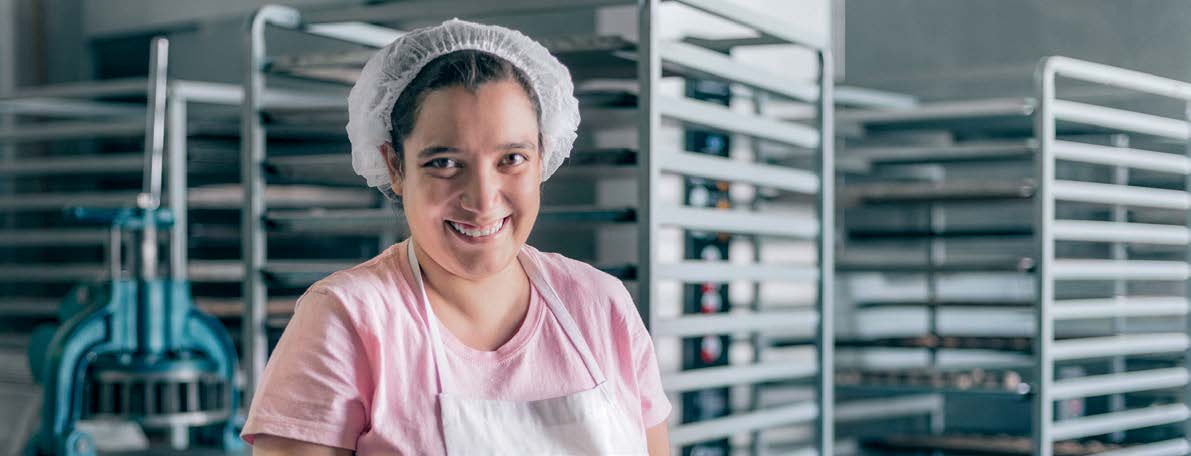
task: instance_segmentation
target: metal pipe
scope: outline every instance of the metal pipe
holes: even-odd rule
[[[818,369],[814,366],[784,361],[772,361],[746,365],[733,365],[667,373],[662,376],[662,384],[665,391],[674,393],[726,386],[759,383],[774,381],[786,381],[803,379],[817,375]]]
[[[759,332],[781,330],[804,335],[814,334],[818,319],[815,311],[789,311],[773,312],[766,312],[748,313],[734,312],[711,314],[694,314],[663,319],[655,319],[653,333],[655,337],[691,337],[707,334],[719,334],[752,331]]]
[[[96,157],[74,156],[52,158],[48,157],[38,157],[37,161],[21,162],[15,160],[9,163],[0,164],[0,176],[9,176],[13,177],[24,176],[71,175],[88,173],[143,172],[144,153],[132,153],[106,154]]]
[[[36,98],[92,98],[130,96],[138,96],[144,93],[146,82],[146,78],[122,78],[97,81],[92,81],[65,83],[37,86],[0,94],[0,101]]]
[[[1128,260],[1129,256],[1125,242],[1118,240],[1110,244],[1112,260],[1123,261]],[[1112,183],[1116,185],[1128,185],[1130,169],[1122,166],[1112,166]],[[1111,220],[1116,223],[1126,223],[1128,219],[1128,208],[1122,205],[1113,205],[1111,209]],[[1126,408],[1125,396],[1119,394],[1115,394],[1109,397],[1109,412],[1119,412]],[[1118,277],[1113,283],[1113,297],[1125,297],[1128,293],[1128,281]],[[1121,374],[1127,370],[1126,360],[1121,355],[1110,359],[1110,369],[1113,374]],[[1127,149],[1129,145],[1129,137],[1125,135],[1114,135],[1111,137],[1112,147],[1119,149]],[[1115,315],[1111,321],[1113,334],[1122,334],[1125,330],[1125,320],[1123,316]],[[1115,442],[1122,442],[1125,437],[1123,430],[1110,434],[1109,439]],[[1127,155],[1127,150],[1118,150],[1119,155]]]
[[[1191,84],[1171,79],[1131,70],[1060,56],[1053,56],[1048,58],[1049,64],[1058,74],[1064,77],[1150,93],[1156,95],[1191,101]]]
[[[708,282],[728,282],[736,280],[753,281],[814,281],[819,279],[821,266],[794,266],[763,264],[738,264],[718,261],[685,260],[668,264],[653,271],[656,280],[675,280],[687,283]]]
[[[565,2],[559,2],[547,0],[506,0],[499,2],[476,2],[468,0],[457,1],[439,0],[425,0],[363,5],[351,7],[337,7],[307,11],[309,23],[356,21],[382,22],[459,17],[468,17],[546,12],[555,12],[563,8],[574,9],[593,9],[605,6],[632,5],[632,0],[572,0]]]
[[[745,162],[703,154],[687,152],[668,152],[660,151],[656,153],[662,171],[711,179],[752,184],[765,187],[805,194],[816,194],[820,187],[820,180],[817,174],[801,170],[753,162]]]
[[[803,46],[820,52],[829,54],[831,49],[829,39],[814,33],[809,33],[802,29],[793,27],[762,12],[752,10],[741,4],[720,0],[679,0],[678,2],[690,7],[704,12],[754,29],[763,36],[773,37],[786,42]]]
[[[1191,276],[1184,283],[1183,289],[1184,295],[1184,304],[1191,307]],[[1182,390],[1184,406],[1191,409],[1191,382]],[[1191,436],[1191,419],[1182,425],[1184,439],[1180,439],[1183,446],[1187,445],[1186,437]],[[1191,344],[1183,355],[1183,368],[1191,368]],[[1185,337],[1191,340],[1191,318],[1184,318],[1183,328]],[[1185,229],[1191,230],[1191,210],[1184,213],[1183,225]],[[1184,108],[1184,119],[1191,125],[1191,103],[1185,103]],[[1184,157],[1191,162],[1191,139],[1184,144]],[[1191,242],[1184,249],[1183,260],[1191,264]],[[1191,174],[1187,174],[1184,181],[1184,191],[1191,193]],[[1187,454],[1186,449],[1180,454]]]
[[[928,121],[937,121],[1012,116],[1028,116],[1034,113],[1036,105],[1033,100],[1021,98],[1009,98],[1007,99],[992,99],[969,101],[925,103],[912,108],[881,110],[851,110],[841,111],[837,117],[838,123],[851,124],[879,123],[883,124]]]
[[[92,282],[103,278],[105,273],[111,273],[112,263],[106,266],[91,262],[87,263],[57,263],[52,265],[40,264],[0,265],[0,282],[7,283],[22,283],[26,282],[53,283]],[[121,263],[116,265],[117,277],[125,276]],[[116,245],[118,251],[123,241],[122,236]]]
[[[660,226],[676,226],[691,230],[695,230],[806,239],[813,238],[820,232],[819,220],[808,217],[799,217],[795,215],[774,215],[742,210],[725,210],[709,208],[678,207],[668,205],[655,208],[655,217]]]
[[[747,114],[736,113],[728,108],[714,105],[709,103],[671,96],[656,96],[656,101],[660,116],[712,129],[751,136],[804,148],[818,148],[820,139],[818,130],[801,125]]]
[[[1188,314],[1189,304],[1184,296],[1163,297],[1159,296],[1116,296],[1112,298],[1056,300],[1052,312],[1054,320],[1080,320],[1106,318],[1111,318],[1119,316],[1136,317],[1175,316]]]
[[[816,427],[819,455],[834,455],[835,434],[834,427],[835,420],[834,371],[835,314],[834,309],[835,245],[834,240],[835,218],[835,165],[834,154],[835,134],[833,56],[828,42],[818,51],[820,97],[818,101],[818,148],[819,196],[817,206],[820,225],[818,230],[819,238],[816,246],[818,266],[816,310],[818,317],[816,359],[819,371],[816,381],[817,405],[818,412]]]
[[[890,163],[906,163],[923,162],[936,163],[942,161],[982,160],[1017,157],[1033,154],[1036,146],[1032,140],[966,142],[937,146],[928,145],[851,147],[846,149],[846,156],[875,162]]]
[[[659,30],[658,15],[660,11],[659,0],[640,0],[638,4],[637,80],[639,85],[638,108],[637,149],[644,152],[637,154],[638,172],[638,196],[637,279],[641,286],[637,301],[637,306],[647,328],[652,328],[656,318],[653,306],[658,297],[657,286],[657,250],[655,236],[658,230],[658,223],[652,212],[660,201],[659,192],[654,188],[660,181],[660,162],[656,159],[654,147],[660,144],[656,137],[661,127],[661,113],[655,103],[661,80],[661,65],[657,34]]]
[[[1054,147],[1054,151],[1056,159],[1113,166],[1122,166],[1131,168],[1162,172],[1187,174],[1191,172],[1191,161],[1185,155],[1144,150],[1134,148],[1114,147],[1063,140],[1057,140]]]
[[[1052,441],[1074,439],[1108,433],[1119,430],[1127,430],[1185,421],[1191,414],[1185,404],[1171,404],[1113,413],[1109,413],[1065,420],[1058,422],[1053,425]]]
[[[1153,224],[1139,223],[1129,223],[1122,221],[1105,222],[1101,221],[1069,220],[1055,220],[1053,224],[1054,239],[1064,241],[1101,242],[1124,243],[1144,243],[1183,246],[1191,242],[1191,231],[1182,225]]]
[[[1070,361],[1075,360],[1105,358],[1117,356],[1181,352],[1189,347],[1189,339],[1184,333],[1148,333],[1060,340],[1052,342],[1051,355],[1054,361]]]
[[[819,414],[816,404],[811,403],[797,403],[788,405],[751,412],[675,426],[670,431],[671,444],[678,446],[721,438],[748,431],[814,421]]]
[[[1035,158],[1035,197],[1034,218],[1036,225],[1034,232],[1034,247],[1037,251],[1035,269],[1035,295],[1038,301],[1035,311],[1034,370],[1036,377],[1032,406],[1032,454],[1039,456],[1052,456],[1055,438],[1053,434],[1053,406],[1054,360],[1052,350],[1054,335],[1054,322],[1050,311],[1054,297],[1053,265],[1055,260],[1052,224],[1055,217],[1054,181],[1055,177],[1054,158],[1055,125],[1053,111],[1055,93],[1053,61],[1048,58],[1041,61],[1035,74],[1035,80],[1038,104],[1034,116],[1034,135],[1038,145],[1038,152]]]
[[[927,333],[929,337],[939,337],[938,316],[939,310],[937,305],[939,276],[938,265],[945,261],[944,240],[938,237],[931,237],[926,240],[927,244],[925,263],[925,270],[927,314]],[[926,222],[929,232],[940,232],[945,224],[944,218],[945,214],[942,207],[932,202],[925,207],[927,218]],[[928,351],[928,366],[937,367],[938,355],[938,349],[931,347]],[[941,430],[936,426],[932,426],[933,430]]]
[[[166,129],[169,158],[169,185],[168,204],[173,216],[170,239],[170,267],[169,272],[171,280],[179,282],[188,280],[187,266],[188,262],[188,160],[187,133],[187,100],[177,96],[175,92],[171,90],[166,109],[166,120],[168,125]]]
[[[1052,396],[1055,401],[1062,400],[1159,389],[1174,388],[1187,385],[1191,376],[1185,368],[1177,367],[1130,372],[1121,372],[1057,381],[1053,387]],[[1120,409],[1112,411],[1119,411],[1124,408],[1123,404]]]
[[[25,126],[0,129],[0,143],[6,142],[10,143],[32,141],[77,139],[84,138],[114,137],[131,136],[145,134],[145,121],[135,121],[105,122],[80,121],[57,122],[43,126]]]
[[[754,331],[749,334],[748,342],[752,348],[751,362],[757,365],[763,362],[766,350],[772,346],[768,337],[760,332]],[[760,382],[750,382],[748,390],[748,411],[758,410],[763,408]],[[754,89],[751,93],[753,102],[752,111],[754,115],[764,115],[770,96],[762,91]],[[749,310],[754,313],[759,313],[763,311],[761,301],[762,285],[759,281],[749,284],[752,294],[748,304]],[[749,433],[750,451],[754,454],[760,454],[764,451],[761,430],[756,430]],[[759,260],[763,257],[761,237],[756,235],[747,235],[748,242],[753,259]],[[752,160],[761,161],[764,154],[762,141],[751,137],[748,142]],[[761,196],[755,192],[748,204],[748,210],[755,212],[760,210]],[[817,366],[812,371],[812,376],[818,371]],[[817,321],[817,314],[812,317]],[[733,156],[729,150],[728,157]],[[736,303],[730,303],[734,308]],[[732,364],[730,358],[728,364]]]
[[[161,36],[152,40],[148,81],[147,102],[148,107],[145,122],[145,173],[142,193],[138,195],[138,207],[144,211],[140,250],[140,277],[147,282],[156,279],[158,266],[157,210],[160,206],[161,199],[164,161],[164,139],[165,131],[167,86],[169,41]]]
[[[138,117],[144,114],[144,106],[133,103],[78,100],[67,100],[35,98],[31,99],[24,99],[0,101],[0,114],[14,114],[69,118],[80,118],[112,116]]]
[[[1112,108],[1065,100],[1053,100],[1054,115],[1056,119],[1108,128],[1164,137],[1179,140],[1186,140],[1191,137],[1191,133],[1186,122],[1182,120]]]
[[[841,423],[862,421],[941,413],[944,407],[943,396],[938,394],[926,394],[924,395],[900,396],[874,399],[854,400],[842,403],[835,408],[836,421]]]
[[[75,206],[88,207],[115,208],[133,206],[137,203],[137,193],[125,191],[115,191],[113,192],[60,193],[22,194],[16,195],[0,196],[0,209],[21,210],[57,210]]]
[[[91,227],[93,228],[69,229],[25,229],[5,230],[0,233],[0,246],[12,247],[49,246],[103,246],[107,239],[106,229]]]
[[[730,81],[788,98],[808,102],[818,102],[818,87],[807,85],[803,82],[791,79],[782,74],[773,72],[764,68],[752,65],[746,65],[726,54],[709,50],[703,47],[677,41],[668,40],[659,42],[663,65],[676,65],[688,70],[718,79]]]
[[[17,37],[16,0],[0,0],[0,100],[8,97],[13,93],[16,87],[18,78],[16,68],[18,42]],[[0,143],[0,170],[12,168],[17,165],[16,149],[9,144]],[[8,113],[0,113],[0,131],[11,131],[16,125],[16,116]],[[17,189],[16,182],[12,179],[1,179],[0,184],[0,196],[14,195]],[[3,229],[10,230],[16,228],[17,218],[10,212],[6,211],[3,215]],[[17,444],[14,438],[14,444],[9,446],[15,450]]]
[[[296,29],[302,21],[296,9],[275,5],[267,5],[257,10],[248,21],[244,57],[244,94],[241,117],[241,180],[244,196],[242,215],[242,258],[245,269],[242,296],[244,303],[244,314],[241,321],[244,382],[243,407],[251,404],[267,358],[267,342],[265,334],[267,291],[262,272],[265,265],[265,230],[263,219],[266,209],[265,201],[263,167],[265,155],[265,132],[261,115],[261,109],[265,91],[263,68],[266,56],[265,31],[267,24]]]
[[[1186,280],[1191,274],[1191,265],[1182,261],[1130,260],[1121,261],[1113,260],[1093,260],[1063,259],[1054,261],[1052,265],[1052,275],[1054,280]]]
[[[1191,446],[1185,438],[1179,438],[1159,442],[1137,445],[1133,445],[1120,449],[1097,453],[1097,456],[1183,456],[1191,452]]]
[[[1171,190],[1134,186],[1097,183],[1066,180],[1057,180],[1052,183],[1054,198],[1064,201],[1081,202],[1097,204],[1110,204],[1180,210],[1186,210],[1191,207],[1191,196],[1182,190]]]

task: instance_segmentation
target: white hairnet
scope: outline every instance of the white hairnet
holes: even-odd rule
[[[367,180],[367,184],[392,198],[391,184],[386,165],[377,149],[384,143],[391,141],[391,112],[398,97],[426,64],[437,57],[460,50],[473,50],[486,52],[507,60],[526,75],[539,101],[541,109],[540,130],[542,137],[542,181],[547,180],[570,154],[580,119],[578,105],[569,71],[546,48],[520,32],[505,28],[453,19],[436,26],[418,29],[405,34],[380,50],[368,60],[348,97],[349,120],[346,128],[352,147],[352,162],[355,172]]]

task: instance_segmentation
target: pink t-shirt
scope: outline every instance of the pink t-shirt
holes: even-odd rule
[[[299,298],[295,313],[267,364],[241,436],[251,445],[256,434],[268,434],[325,445],[356,450],[359,454],[445,454],[436,396],[438,389],[424,311],[412,288],[412,274],[406,259],[407,241],[396,244],[365,263],[333,274],[314,284]],[[527,246],[528,254],[534,258],[572,316],[622,405],[644,429],[666,420],[672,407],[663,391],[652,342],[626,289],[617,279],[586,264]],[[533,289],[525,321],[509,341],[493,352],[471,349],[438,322],[446,356],[451,382],[448,393],[469,398],[527,401],[566,395],[593,388],[596,383],[538,291]]]

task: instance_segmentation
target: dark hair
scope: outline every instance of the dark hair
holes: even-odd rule
[[[390,140],[395,153],[396,166],[400,173],[404,170],[402,141],[412,133],[423,100],[428,92],[438,89],[459,86],[474,92],[483,84],[488,82],[515,81],[524,89],[531,102],[540,126],[541,106],[537,94],[533,89],[526,74],[507,60],[490,53],[474,50],[461,50],[442,55],[429,61],[419,72],[398,97],[390,114],[392,128]],[[541,135],[539,131],[539,146],[541,145]]]

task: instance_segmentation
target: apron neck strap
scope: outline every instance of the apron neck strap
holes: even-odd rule
[[[539,265],[523,245],[518,255],[518,259],[524,268],[532,284],[539,292],[560,324],[571,343],[578,352],[585,366],[597,385],[606,382],[604,375],[571,315],[563,305],[561,299],[547,281]],[[431,346],[434,358],[436,375],[440,392],[444,393],[448,390],[449,376],[445,369],[446,361],[437,318],[432,310],[426,291],[419,262],[415,253],[415,245],[412,236],[407,244],[407,255],[417,294],[422,303],[431,341]]]
[[[597,385],[601,384],[606,380],[603,373],[577,325],[571,315],[566,309],[556,291],[548,282],[539,264],[529,253],[524,246],[518,256],[532,283],[542,295],[543,299],[548,303],[556,319],[560,324],[571,343],[579,353],[583,362]]]
[[[420,265],[416,255],[414,242],[411,236],[407,246],[407,255],[409,264],[414,280],[417,297],[422,303],[427,326],[429,331],[435,367],[435,373],[439,388],[439,392],[445,392],[447,379],[444,371],[445,357],[436,317],[432,310],[425,288]]]

